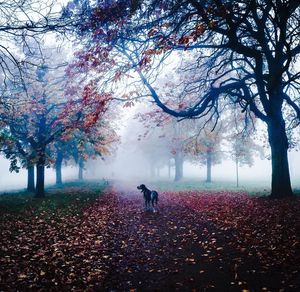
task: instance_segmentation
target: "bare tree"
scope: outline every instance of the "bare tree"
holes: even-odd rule
[[[40,44],[47,33],[52,33],[52,38],[55,39],[55,33],[62,35],[66,34],[74,24],[75,18],[71,19],[62,13],[62,7],[59,1],[55,0],[45,1],[26,0],[20,1],[9,0],[0,2],[0,89],[2,93],[6,90],[8,82],[14,81],[22,75],[22,70],[24,63],[28,61],[31,65],[35,65],[37,69],[39,64],[31,63],[26,59],[31,53],[37,56],[37,51],[40,50],[40,56],[42,59],[42,52]],[[20,76],[16,76],[17,70]]]

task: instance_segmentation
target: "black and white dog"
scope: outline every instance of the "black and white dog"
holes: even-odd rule
[[[141,190],[142,194],[143,192],[145,203],[145,208],[146,210],[149,209],[150,205],[150,201],[151,202],[153,210],[154,211],[155,211],[154,206],[154,202],[157,206],[158,200],[158,195],[157,191],[152,190],[152,191],[147,188],[144,184],[140,184],[142,185],[137,186],[137,189]]]

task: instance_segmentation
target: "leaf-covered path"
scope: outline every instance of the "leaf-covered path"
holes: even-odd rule
[[[300,291],[300,203],[299,198],[277,201],[259,198],[251,198],[244,194],[220,192],[184,192],[176,193],[170,192],[160,193],[159,213],[144,212],[141,193],[111,189],[81,212],[66,215],[59,212],[43,213],[37,216],[18,217],[2,216],[0,226],[2,236],[0,240],[1,255],[0,270],[0,291],[30,290],[49,291],[136,291],[217,291]]]

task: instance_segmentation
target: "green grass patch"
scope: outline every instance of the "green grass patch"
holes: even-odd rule
[[[59,210],[61,212],[67,214],[81,211],[84,206],[94,201],[99,197],[106,186],[104,182],[100,181],[101,182],[68,182],[58,186],[51,186],[46,188],[46,194],[44,198],[35,198],[33,193],[21,192],[7,193],[0,195],[0,213],[1,215],[9,213],[17,213],[21,214],[23,213],[35,215],[38,215],[42,213],[47,213],[52,214]]]
[[[160,191],[187,191],[191,190],[206,191],[217,191],[240,192],[245,192],[252,196],[269,196],[271,191],[270,188],[269,183],[264,181],[244,181],[238,188],[235,182],[231,181],[215,181],[208,183],[204,181],[192,180],[183,180],[178,182],[170,181],[162,181],[152,181],[150,184],[151,188],[155,188]],[[294,188],[294,193],[296,196],[300,196],[300,187]]]
[[[170,181],[172,180],[150,181],[151,188],[155,188],[160,191],[186,191],[190,190],[207,191],[217,191],[240,192],[245,192],[252,196],[270,196],[270,183],[265,181],[244,181],[238,188],[235,182],[231,181],[215,181],[208,183],[204,181],[198,180],[187,180],[183,180],[178,182]],[[298,187],[294,189],[295,195],[300,195],[300,188]]]
[[[265,188],[260,184],[255,182],[241,185],[242,186],[237,187],[235,182],[227,181],[215,181],[208,183],[204,181],[190,180],[183,180],[178,182],[170,181],[162,181],[152,182],[152,186],[153,185],[163,191],[171,190],[172,191],[196,190],[205,190],[218,191],[223,190],[235,192],[238,192],[250,190],[255,192],[257,190],[263,190],[270,191],[266,188]]]

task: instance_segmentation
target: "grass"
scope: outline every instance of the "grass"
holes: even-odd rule
[[[96,200],[106,186],[104,181],[92,181],[82,182],[75,181],[71,182],[67,182],[58,186],[54,185],[46,188],[46,194],[45,198],[35,198],[33,193],[23,191],[0,194],[0,214],[16,213],[23,214],[30,210],[30,214],[37,215],[43,213],[53,213],[58,210],[65,213],[80,212],[84,206]],[[263,183],[252,182],[244,183],[241,187],[237,188],[234,182],[222,181],[209,183],[196,180],[185,180],[178,182],[164,180],[160,181],[155,181],[150,183],[150,186],[160,191],[184,191],[188,190],[213,191],[246,192],[250,195],[255,196],[268,196],[270,193],[270,188],[266,188]],[[300,196],[300,187],[294,189],[296,195]]]
[[[265,184],[260,182],[259,183],[253,182],[249,182],[238,187],[237,188],[235,182],[225,181],[217,181],[209,183],[204,181],[196,180],[183,180],[179,182],[167,181],[161,181],[153,182],[153,185],[163,191],[166,190],[178,191],[189,190],[206,190],[217,191],[221,190],[237,192],[244,191],[269,191],[271,188],[267,188]]]
[[[98,198],[105,186],[104,182],[68,182],[58,186],[51,186],[46,188],[46,196],[43,198],[35,198],[33,193],[25,192],[27,191],[0,194],[0,213],[23,213],[29,210],[31,210],[35,216],[44,212],[48,212],[50,213],[59,210],[66,213],[75,212],[80,212],[82,207]]]
[[[188,190],[211,191],[217,191],[240,192],[245,192],[252,196],[270,196],[270,186],[268,186],[268,182],[262,181],[247,181],[242,183],[238,188],[235,182],[231,181],[215,181],[208,183],[204,181],[196,180],[183,180],[179,182],[170,181],[165,180],[159,181],[151,182],[151,186],[161,191],[183,191]],[[300,195],[300,186],[293,189],[295,195]]]

